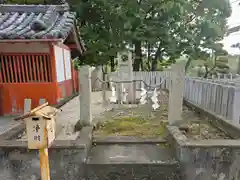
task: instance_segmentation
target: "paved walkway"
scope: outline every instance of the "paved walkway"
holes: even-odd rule
[[[71,100],[60,108],[63,110],[57,116],[56,124],[57,132],[57,137],[55,137],[59,140],[64,140],[68,139],[71,140],[76,139],[76,138],[79,134],[79,132],[74,132],[74,128],[75,124],[79,121],[80,117],[80,105],[79,96]],[[107,109],[102,106],[102,97],[101,92],[93,92],[92,95],[92,108],[93,118],[99,115],[105,111]],[[5,132],[18,125],[18,122],[14,121],[12,117],[0,117],[0,134],[4,133]],[[26,133],[21,139],[21,140],[25,140],[26,138]]]
[[[79,132],[77,133],[74,132],[74,126],[80,118],[80,104],[79,97],[80,96],[76,97],[60,108],[63,110],[59,113],[57,117],[57,139],[61,140],[66,139],[74,139],[78,136]],[[102,96],[101,92],[93,92],[92,95],[92,112],[93,118],[100,115],[102,113],[107,109],[102,106]]]
[[[8,131],[14,127],[15,127],[20,123],[13,120],[14,117],[8,116],[4,117],[0,117],[0,135]]]

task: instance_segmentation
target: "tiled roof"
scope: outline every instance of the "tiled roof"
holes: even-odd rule
[[[61,5],[9,5],[3,4],[5,5],[0,5],[0,39],[65,39],[68,35],[73,29],[75,17],[74,13],[69,12],[69,6],[65,4]]]

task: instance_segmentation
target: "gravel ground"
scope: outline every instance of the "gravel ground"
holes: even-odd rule
[[[230,137],[225,134],[225,133],[214,127],[210,124],[207,122],[207,118],[205,121],[199,121],[201,120],[194,122],[189,122],[185,125],[187,125],[187,129],[182,131],[187,137],[188,138],[192,140],[199,140],[216,139],[231,139]]]
[[[94,132],[95,136],[130,136],[152,136],[161,135],[164,131],[161,127],[159,131],[159,127],[165,125],[168,117],[168,94],[161,90],[159,97],[158,96],[160,107],[157,111],[149,111],[148,105],[142,105],[129,108],[129,105],[125,105],[118,109],[113,109],[104,113],[103,113],[94,120],[99,122],[97,128]],[[229,139],[229,137],[221,131],[214,127],[210,125],[206,119],[206,117],[202,117],[195,113],[195,112],[184,106],[182,116],[183,121],[181,126],[188,130],[182,132],[190,139],[198,140],[203,139]],[[139,122],[135,123],[138,118]],[[142,121],[143,118],[146,121]]]

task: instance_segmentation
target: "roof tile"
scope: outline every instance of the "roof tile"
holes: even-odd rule
[[[0,5],[0,39],[44,39],[48,38],[49,39],[65,39],[71,31],[73,29],[75,17],[75,14],[69,11],[68,5]]]

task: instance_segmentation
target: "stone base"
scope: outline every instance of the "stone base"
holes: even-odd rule
[[[93,143],[97,145],[117,145],[115,144],[122,145],[138,145],[143,144],[148,145],[146,144],[152,145],[161,144],[165,144],[167,143],[166,139],[164,139],[161,137],[143,137],[125,136],[108,136],[104,137],[100,136],[94,136],[92,140]]]
[[[168,134],[168,140],[172,145],[174,147],[177,158],[179,160],[181,168],[181,174],[184,180],[212,180],[227,179],[238,180],[240,172],[239,166],[240,158],[239,154],[240,150],[240,144],[239,140],[229,139],[220,139],[214,140],[210,139],[206,140],[193,140],[189,139],[182,133],[178,127],[174,126],[167,126]]]
[[[89,180],[182,180],[179,176],[178,169],[178,165],[170,165],[172,166],[167,165],[147,164],[97,164],[87,165],[86,170],[86,179]]]
[[[129,180],[131,179],[140,180],[144,179],[149,180],[170,180],[180,180],[179,171],[179,165],[172,154],[170,149],[159,146],[153,145],[136,144],[134,145],[98,145],[92,149],[88,158],[86,166],[86,178],[93,180],[103,180],[110,179],[114,180],[119,179],[124,179]]]
[[[78,138],[75,140],[55,140],[52,145],[49,149],[49,154],[50,174],[52,180],[69,180],[84,179],[84,169],[87,156],[92,144],[92,127],[83,127],[80,133]],[[0,180],[37,180],[41,179],[40,174],[40,163],[39,154],[38,150],[28,150],[27,141],[7,140],[0,140]]]

